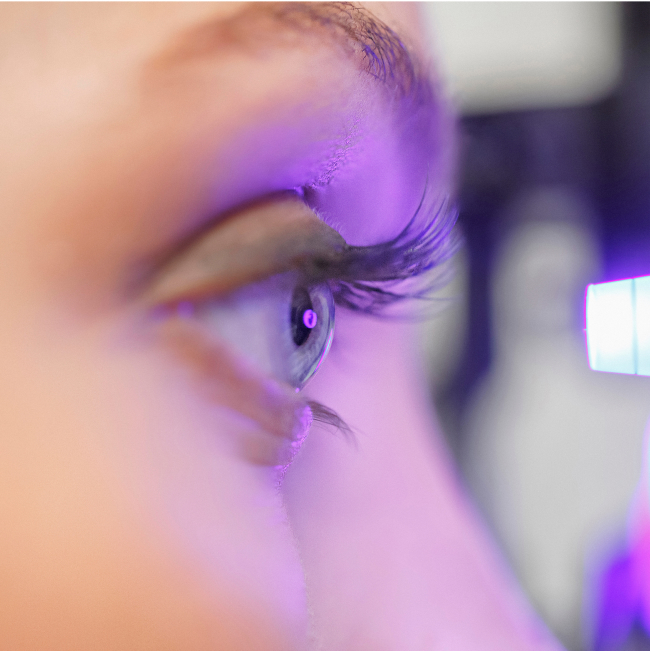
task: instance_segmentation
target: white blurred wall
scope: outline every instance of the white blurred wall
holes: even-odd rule
[[[462,113],[469,114],[589,103],[606,95],[616,82],[621,67],[621,18],[619,5],[607,2],[429,2],[423,8],[430,30],[434,50],[451,94]]]

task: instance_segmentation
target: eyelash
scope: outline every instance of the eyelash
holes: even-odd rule
[[[418,277],[448,261],[458,250],[462,242],[459,234],[455,227],[459,211],[446,199],[436,204],[429,196],[427,185],[416,211],[403,230],[393,240],[370,246],[347,246],[331,259],[311,260],[306,275],[317,280],[327,280],[330,284],[336,304],[350,310],[370,315],[386,317],[386,309],[394,304],[408,299],[421,300],[430,300],[433,292],[445,284],[448,279],[446,275],[434,277],[416,290],[396,289],[404,281]]]
[[[458,215],[458,210],[445,199],[437,205],[429,198],[427,185],[416,211],[404,229],[393,239],[376,245],[361,247],[347,246],[336,259],[312,261],[311,275],[329,279],[336,305],[358,312],[375,316],[386,317],[385,310],[395,303],[409,299],[428,300],[433,292],[447,282],[446,275],[435,277],[415,291],[396,291],[390,288],[408,279],[420,276],[449,260],[460,248],[462,241],[455,227]],[[331,427],[349,440],[355,441],[353,429],[333,410],[315,401],[309,401],[313,420]]]

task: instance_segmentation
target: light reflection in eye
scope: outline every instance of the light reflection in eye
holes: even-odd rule
[[[317,322],[317,317],[316,313],[312,310],[308,308],[303,315],[303,322],[306,327],[311,329],[314,328]]]

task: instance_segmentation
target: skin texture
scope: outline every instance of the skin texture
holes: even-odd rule
[[[305,30],[284,31],[273,12],[232,4],[6,5],[0,8],[0,138],[0,210],[3,232],[0,242],[0,395],[0,647],[15,650],[306,650],[555,649],[522,605],[471,514],[437,437],[411,346],[412,326],[371,320],[340,310],[333,352],[305,394],[337,410],[358,432],[355,443],[315,425],[281,485],[277,467],[287,462],[287,441],[301,440],[307,431],[303,399],[204,336],[204,323],[149,320],[145,289],[159,262],[224,214],[236,215],[256,200],[321,179],[312,202],[322,218],[353,244],[372,244],[397,234],[417,206],[425,178],[442,191],[449,179],[449,134],[438,121],[429,142],[415,120],[402,129],[392,91],[367,74],[352,48]],[[417,13],[414,7],[377,4],[370,8],[418,51]]]

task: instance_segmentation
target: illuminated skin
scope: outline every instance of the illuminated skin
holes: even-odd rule
[[[1,215],[0,424],[0,647],[10,649],[186,649],[325,650],[536,649],[556,648],[526,613],[470,514],[439,444],[411,349],[412,327],[338,311],[336,337],[330,357],[304,394],[338,411],[358,432],[355,446],[325,427],[314,427],[280,488],[277,467],[291,459],[310,419],[302,395],[267,377],[212,333],[206,322],[173,307],[253,283],[282,270],[278,232],[287,240],[310,221],[294,201],[271,203],[283,209],[256,221],[263,248],[259,256],[216,240],[216,260],[233,259],[198,288],[193,270],[173,267],[180,245],[229,213],[236,243],[250,235],[251,202],[312,183],[311,203],[351,244],[373,244],[398,234],[417,207],[426,180],[444,193],[448,178],[448,132],[440,120],[433,140],[424,140],[390,86],[369,75],[357,49],[330,34],[332,24],[306,16],[290,29],[272,6],[166,5],[5,5],[1,9]],[[372,5],[371,10],[418,49],[417,15],[412,6]]]

